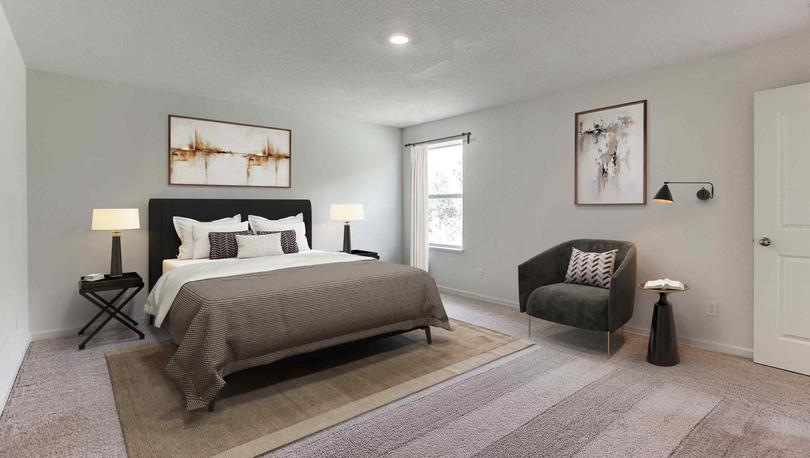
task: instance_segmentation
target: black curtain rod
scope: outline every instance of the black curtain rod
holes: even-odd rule
[[[430,143],[462,137],[466,137],[466,143],[469,144],[470,142],[470,138],[471,132],[463,133],[451,136],[434,139],[405,144],[404,146],[407,147],[414,146],[419,144]]]

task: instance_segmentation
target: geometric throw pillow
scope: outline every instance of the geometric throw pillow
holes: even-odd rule
[[[236,235],[250,235],[253,233],[249,230],[244,231],[230,232],[209,232],[210,252],[209,258],[214,259],[237,258],[238,247],[236,239]]]
[[[255,234],[258,235],[264,235],[277,233],[281,233],[281,244],[284,254],[298,253],[299,251],[295,230],[288,230],[284,231],[256,231]]]
[[[584,252],[572,247],[572,252],[565,278],[565,283],[573,283],[594,286],[604,288],[609,288],[612,275],[618,250],[612,250],[607,252],[599,253]]]

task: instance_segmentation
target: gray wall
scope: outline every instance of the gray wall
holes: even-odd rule
[[[90,231],[91,210],[95,207],[139,207],[142,229],[122,233],[123,269],[147,275],[147,201],[153,197],[218,198],[308,198],[313,201],[314,249],[339,250],[342,246],[342,223],[328,221],[330,203],[355,202],[365,204],[366,220],[353,223],[353,246],[380,252],[384,260],[401,261],[401,130],[310,113],[302,113],[181,95],[30,70],[28,77],[29,148],[28,152],[30,221],[30,271],[31,275],[30,302],[31,331],[35,339],[65,333],[83,324],[94,313],[93,306],[78,297],[75,283],[82,273],[105,272],[109,269],[110,233]],[[169,186],[167,174],[167,114],[175,114],[288,128],[293,131],[293,187],[288,189]],[[146,296],[142,293],[136,300],[139,315]]]
[[[748,355],[753,342],[753,130],[754,124],[753,95],[754,91],[810,81],[810,34],[768,43],[751,49],[660,69],[652,72],[405,129],[402,139],[407,142],[471,131],[473,139],[465,151],[464,253],[431,250],[430,270],[441,286],[493,297],[512,304],[517,302],[516,265],[537,253],[568,238],[589,237],[630,240],[639,248],[638,279],[669,277],[689,282],[692,291],[673,297],[679,336],[698,345]],[[647,98],[648,104],[648,205],[640,207],[574,207],[573,202],[573,120],[574,112]],[[705,180],[711,180],[717,185],[716,199],[704,203],[695,199],[696,186],[672,186],[676,202],[671,205],[651,203],[651,199],[664,180]],[[632,326],[640,330],[649,329],[653,294],[638,293]],[[403,167],[403,212],[406,230],[409,219],[409,167]],[[706,317],[707,300],[719,300],[719,318]],[[479,266],[485,269],[484,279],[479,281],[474,273]],[[408,232],[404,233],[404,250],[407,254]]]
[[[0,412],[4,406],[29,340],[28,323],[27,218],[26,169],[26,68],[0,5],[0,138],[3,142],[0,151],[0,238],[5,244],[0,257]]]

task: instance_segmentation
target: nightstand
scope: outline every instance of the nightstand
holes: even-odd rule
[[[96,320],[106,313],[108,315],[101,323],[79,346],[80,351],[84,349],[88,341],[92,339],[110,320],[114,318],[137,334],[140,339],[144,339],[144,334],[135,327],[139,324],[128,315],[121,311],[145,285],[142,279],[136,272],[125,273],[120,277],[111,277],[106,274],[104,279],[96,281],[78,281],[79,294],[101,310],[77,333],[81,336]],[[105,299],[96,293],[103,291],[119,291],[111,300]],[[130,294],[125,294],[131,290]]]
[[[375,258],[375,259],[379,260],[380,258],[379,254],[376,252],[367,251],[363,250],[351,250],[350,254],[360,256]]]

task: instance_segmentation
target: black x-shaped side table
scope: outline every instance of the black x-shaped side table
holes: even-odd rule
[[[111,277],[107,275],[104,279],[92,282],[79,281],[79,294],[86,299],[101,309],[77,334],[82,335],[96,320],[106,313],[108,315],[101,323],[79,346],[80,351],[84,349],[88,341],[92,339],[111,319],[115,319],[139,335],[139,339],[144,339],[144,334],[135,327],[139,324],[122,310],[136,295],[144,286],[142,278],[136,273],[131,272],[119,277]],[[100,296],[97,292],[121,290],[111,300],[107,300]],[[131,288],[135,288],[121,300],[120,300]]]

